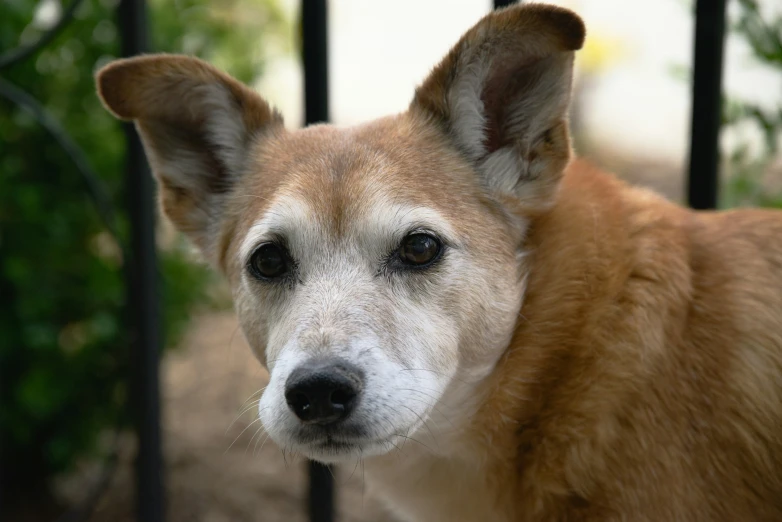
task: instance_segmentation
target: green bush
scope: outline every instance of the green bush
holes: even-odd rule
[[[782,190],[778,183],[769,185],[768,175],[779,153],[779,146],[782,135],[782,95],[775,108],[761,107],[753,103],[738,99],[726,99],[723,105],[723,126],[737,129],[748,124],[759,130],[763,138],[761,146],[752,148],[748,139],[739,143],[726,154],[727,184],[722,193],[722,206],[728,207],[748,205],[782,208]],[[757,0],[739,0],[737,19],[731,21],[731,30],[747,43],[751,51],[753,60],[762,67],[782,73],[782,16],[765,16]]]
[[[67,471],[77,458],[94,454],[98,434],[124,421],[129,349],[126,341],[122,258],[88,197],[84,182],[71,160],[32,116],[7,100],[0,98],[0,349],[0,458],[7,473],[1,494],[5,500],[26,494],[41,498],[54,474]],[[77,11],[75,18],[57,38],[37,54],[2,71],[0,77],[37,98],[85,152],[93,169],[99,173],[118,211],[121,231],[127,229],[123,205],[124,139],[120,126],[102,109],[93,89],[94,66],[118,55],[119,43],[114,0],[85,0]],[[260,75],[264,60],[260,45],[286,35],[283,16],[269,0],[212,3],[207,0],[151,1],[150,28],[154,50],[192,53],[215,61],[247,82]],[[161,253],[162,306],[169,345],[182,330],[194,304],[203,301],[207,277],[204,267],[191,263],[179,240]],[[58,5],[56,1],[4,0],[0,22],[0,49],[7,50],[36,39],[41,33],[46,8]]]

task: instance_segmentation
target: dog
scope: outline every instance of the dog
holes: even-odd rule
[[[261,422],[276,444],[324,463],[364,461],[367,484],[400,519],[414,522],[463,521],[782,521],[782,212],[762,210],[695,212],[676,205],[647,190],[635,188],[572,157],[567,118],[575,54],[586,38],[583,20],[567,9],[541,4],[523,4],[490,13],[468,31],[417,89],[407,112],[348,128],[320,125],[287,131],[280,115],[252,90],[193,56],[151,55],[113,61],[95,76],[102,103],[118,118],[135,122],[157,181],[163,212],[229,280],[244,336],[271,377],[258,406]]]

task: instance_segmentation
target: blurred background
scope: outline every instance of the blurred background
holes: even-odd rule
[[[71,13],[71,0],[1,0],[0,7],[0,496],[3,521],[134,521],[133,437],[130,433],[128,376],[132,346],[126,335],[123,255],[106,222],[124,242],[129,231],[124,201],[125,138],[121,127],[101,107],[93,89],[93,70],[120,55],[118,0],[82,0]],[[190,247],[163,222],[158,225],[165,345],[161,374],[167,517],[172,521],[306,521],[307,478],[304,463],[284,454],[260,432],[253,403],[267,378],[239,333],[225,285],[198,262]],[[581,13],[588,27],[587,45],[578,57],[573,123],[576,153],[632,182],[650,186],[676,201],[683,201],[690,128],[690,78],[693,49],[692,1],[554,0]],[[492,8],[489,0],[333,0],[328,2],[330,111],[332,121],[345,126],[407,108],[414,88],[464,31]],[[729,0],[725,54],[720,206],[782,206],[782,4],[776,0]],[[304,121],[298,0],[149,0],[148,32],[152,50],[193,54],[210,61],[257,89],[283,112],[291,129]],[[392,521],[365,491],[361,469],[336,469],[338,521]],[[31,43],[72,13],[72,17],[48,44],[25,59],[3,64],[14,49]],[[103,206],[96,209],[94,194],[104,194]]]

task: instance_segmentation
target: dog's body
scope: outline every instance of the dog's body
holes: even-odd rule
[[[534,227],[529,238],[531,270],[525,300],[512,342],[494,373],[481,385],[479,410],[440,456],[412,443],[418,455],[408,460],[393,453],[365,466],[368,479],[378,479],[378,492],[412,520],[740,521],[782,520],[782,246],[782,216],[779,212],[746,210],[720,213],[697,213],[679,208],[646,191],[635,189],[577,162],[567,171],[554,210]]]
[[[566,116],[574,51],[582,46],[585,28],[574,13],[535,3],[491,14],[470,30],[418,90],[408,112],[349,129],[318,126],[294,132],[284,131],[280,117],[256,94],[205,63],[186,57],[156,56],[120,61],[102,70],[97,81],[105,103],[117,116],[136,121],[160,186],[164,211],[230,280],[243,332],[272,377],[258,409],[265,427],[276,443],[321,461],[364,461],[367,483],[406,521],[769,521],[782,519],[782,214],[763,210],[698,215],[578,163],[571,163]]]

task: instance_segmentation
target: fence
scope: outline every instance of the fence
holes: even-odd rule
[[[131,228],[126,279],[129,303],[131,340],[138,349],[133,351],[134,420],[138,439],[137,474],[137,518],[144,522],[164,522],[164,482],[160,422],[159,356],[162,342],[161,335],[155,243],[155,213],[153,180],[149,174],[140,140],[132,125],[125,125],[127,156],[126,190]],[[721,86],[726,0],[696,0],[690,155],[687,189],[689,205],[697,210],[716,207],[718,187],[718,141],[721,113]],[[328,29],[326,0],[302,0],[301,19],[306,123],[326,122],[329,118],[328,95]],[[117,11],[120,21],[121,52],[123,56],[132,56],[148,51],[147,20],[145,0],[120,0]],[[82,153],[37,102],[15,87],[0,79],[0,95],[34,113],[36,117],[68,152],[87,179],[96,179]],[[331,522],[334,518],[334,485],[331,469],[315,462],[309,464],[310,484],[308,505],[311,522]],[[71,20],[82,0],[72,0],[57,23],[35,43],[0,54],[0,70],[31,57],[55,38]],[[112,215],[105,202],[95,197],[104,219]],[[494,0],[495,9],[515,3],[506,0]]]

